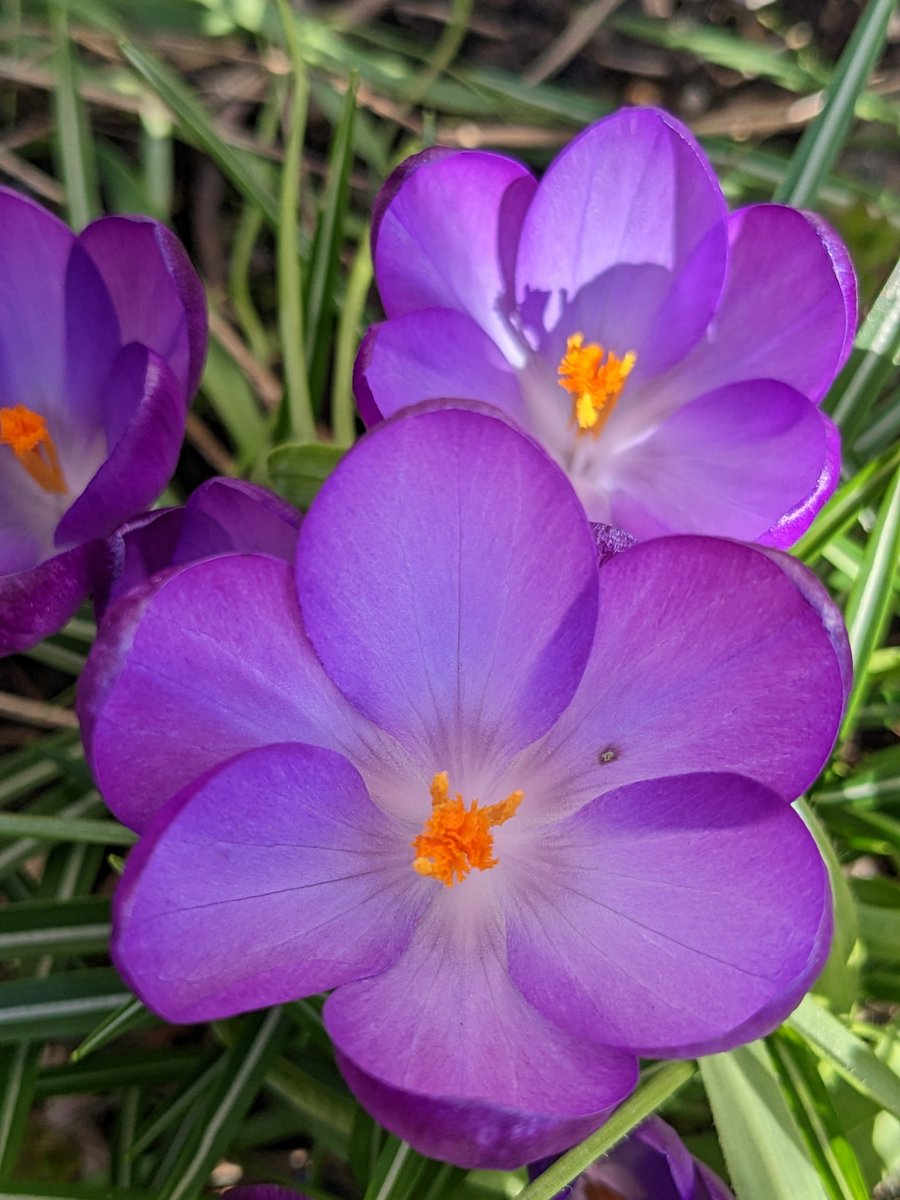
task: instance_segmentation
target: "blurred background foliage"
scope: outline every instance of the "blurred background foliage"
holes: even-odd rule
[[[164,502],[178,502],[210,474],[251,476],[304,507],[358,431],[351,393],[352,362],[363,329],[380,314],[372,286],[367,225],[375,192],[398,160],[432,142],[513,152],[539,169],[582,125],[623,104],[662,104],[689,123],[709,150],[733,206],[773,198],[823,211],[849,244],[860,275],[863,320],[852,359],[825,404],[843,429],[844,483],[795,552],[823,578],[845,610],[858,668],[853,698],[832,762],[802,806],[831,866],[838,922],[833,954],[820,982],[785,1026],[765,1042],[694,1064],[649,1065],[637,1096],[551,1177],[526,1187],[524,1173],[469,1173],[425,1160],[374,1126],[341,1084],[314,999],[202,1028],[170,1029],[132,1000],[108,962],[109,895],[132,835],[107,817],[82,758],[73,708],[74,686],[95,631],[89,609],[43,645],[0,666],[0,1200],[29,1196],[183,1200],[240,1180],[279,1180],[321,1200],[548,1200],[560,1182],[658,1104],[695,1151],[731,1180],[740,1200],[886,1200],[900,1196],[900,1059],[896,1007],[900,992],[900,649],[897,630],[900,535],[900,407],[895,366],[900,348],[900,154],[900,21],[891,0],[544,0],[350,0],[330,5],[270,0],[0,0],[0,180],[39,199],[79,228],[101,212],[147,212],[171,224],[184,240],[209,289],[211,353],[178,471]]]

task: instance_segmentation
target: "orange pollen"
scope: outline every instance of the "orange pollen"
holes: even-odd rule
[[[6,445],[11,448],[20,464],[42,489],[51,493],[62,494],[68,491],[54,443],[43,417],[23,405],[0,408],[0,445]]]
[[[498,860],[493,857],[493,827],[503,824],[515,814],[524,795],[523,791],[515,791],[498,804],[481,807],[476,799],[466,808],[461,794],[450,798],[448,772],[436,773],[430,786],[433,808],[421,834],[412,843],[416,856],[412,866],[417,873],[435,878],[448,887],[467,876],[472,868],[487,870],[497,865]]]
[[[596,343],[584,344],[584,334],[576,333],[567,338],[567,349],[558,367],[559,385],[573,396],[573,417],[579,436],[589,433],[596,439],[611,414],[627,379],[636,362],[636,354],[630,351],[621,358],[609,350],[604,361],[604,348]]]

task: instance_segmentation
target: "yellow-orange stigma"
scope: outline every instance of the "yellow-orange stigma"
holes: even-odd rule
[[[14,407],[0,407],[0,445],[10,446],[18,461],[41,488],[49,493],[62,494],[68,491],[54,443],[43,417],[21,404]]]
[[[483,807],[475,799],[467,809],[461,795],[450,797],[448,772],[435,773],[430,788],[433,808],[422,832],[411,844],[417,853],[412,866],[417,873],[434,878],[449,887],[459,880],[464,880],[473,867],[484,871],[497,865],[497,859],[493,857],[493,827],[503,824],[515,814],[523,797],[523,792],[515,791],[501,802]]]
[[[596,439],[611,414],[627,379],[636,362],[636,353],[628,352],[621,359],[610,350],[604,359],[604,348],[596,343],[584,344],[584,334],[576,333],[568,337],[566,352],[560,362],[558,372],[560,385],[573,396],[573,418],[579,436],[590,433]]]

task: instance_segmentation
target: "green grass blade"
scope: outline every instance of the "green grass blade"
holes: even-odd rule
[[[93,143],[88,129],[86,113],[78,90],[77,67],[72,43],[69,37],[67,16],[63,10],[55,10],[51,15],[58,79],[55,91],[56,138],[62,175],[67,195],[69,223],[78,232],[100,212]]]
[[[756,1042],[730,1052],[701,1059],[699,1065],[737,1200],[829,1200],[818,1173],[810,1162],[805,1141],[794,1120],[762,1043]]]
[[[0,1178],[8,1177],[15,1166],[22,1146],[38,1073],[43,1046],[24,1042],[20,1044],[0,1047],[0,1078],[4,1082],[0,1092]]]
[[[353,444],[356,436],[356,409],[353,391],[353,370],[367,299],[372,282],[373,270],[369,234],[367,230],[357,249],[347,281],[345,296],[338,323],[333,370],[334,381],[331,402],[332,430],[336,444],[346,448]]]
[[[158,1018],[147,1010],[137,997],[129,996],[127,1000],[100,1021],[71,1053],[70,1062],[79,1063],[112,1041],[126,1033],[158,1022]]]
[[[809,1043],[820,1051],[854,1087],[900,1120],[900,1078],[839,1020],[808,995],[786,1022]]]
[[[332,472],[343,455],[343,447],[321,443],[299,444],[288,444],[275,447],[270,453],[267,460],[267,468],[272,487],[291,504],[304,510],[309,507],[324,482]]]
[[[73,841],[101,845],[131,846],[137,841],[137,835],[117,822],[109,820],[97,820],[63,816],[45,816],[22,812],[18,813],[0,813],[0,838],[11,837],[33,838],[39,841],[66,842]]]
[[[694,1074],[695,1064],[688,1062],[671,1062],[660,1068],[625,1101],[600,1128],[581,1143],[558,1159],[551,1167],[517,1194],[516,1200],[552,1200],[562,1188],[572,1181],[596,1159],[609,1151],[628,1133],[656,1110]]]
[[[847,602],[845,617],[854,659],[854,683],[842,729],[842,737],[852,734],[857,711],[868,688],[870,662],[873,652],[881,643],[891,618],[894,604],[894,579],[900,552],[900,468],[895,473],[882,502],[876,523],[868,539],[862,566],[855,580]]]
[[[841,429],[846,444],[850,444],[861,434],[867,414],[894,371],[900,350],[900,263],[899,261],[874,303],[856,338],[854,350],[836,385],[828,395],[825,406]]]
[[[855,105],[885,44],[888,24],[895,7],[895,0],[868,0],[836,67],[826,92],[823,110],[804,131],[775,195],[774,200],[805,208],[814,204],[821,185],[830,172],[845,141],[853,118]]]
[[[19,959],[46,954],[61,954],[76,955],[102,952],[107,949],[109,936],[109,902],[104,896],[90,896],[68,901],[45,900],[7,905],[0,909],[0,958]]]
[[[821,555],[830,542],[849,527],[865,507],[877,500],[900,464],[900,446],[896,446],[870,462],[843,485],[831,498],[819,514],[813,525],[794,547],[793,553],[808,565],[814,563]]]
[[[126,988],[113,969],[97,968],[70,972],[39,979],[26,979],[0,983],[0,1042],[47,1039],[53,1040],[82,1035],[94,1025],[99,1017],[119,1007],[127,996]]]
[[[190,142],[207,153],[245,198],[257,206],[271,227],[277,231],[279,226],[279,209],[276,199],[262,181],[256,164],[248,153],[230,146],[217,131],[207,110],[188,85],[164,63],[135,43],[124,41],[121,46],[122,52],[158,96],[173,112],[181,132]]]

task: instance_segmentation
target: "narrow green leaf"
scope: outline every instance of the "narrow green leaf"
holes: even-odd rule
[[[802,799],[797,801],[795,806],[815,838],[828,869],[834,907],[834,931],[829,955],[823,970],[815,984],[816,993],[826,998],[837,1011],[849,1012],[858,998],[859,976],[857,947],[859,931],[855,901],[830,838],[809,804]]]
[[[854,31],[843,52],[826,91],[823,110],[807,128],[801,138],[774,198],[778,201],[801,207],[814,205],[820,186],[829,173],[845,140],[853,118],[855,105],[885,44],[888,24],[895,7],[895,0],[871,0],[863,9]]]
[[[812,526],[793,548],[793,553],[809,566],[820,557],[828,543],[848,528],[866,506],[877,500],[900,464],[900,446],[894,446],[860,470],[836,492],[821,511]]]
[[[114,969],[100,968],[69,972],[40,979],[26,979],[0,983],[0,1042],[5,1043],[27,1039],[59,1039],[82,1034],[93,1026],[99,1017],[119,1007],[127,996],[126,990]]]
[[[811,997],[807,996],[788,1019],[788,1024],[832,1062],[837,1070],[857,1089],[900,1120],[900,1078],[887,1064],[883,1062],[837,1018],[832,1015]]]
[[[357,1105],[345,1092],[338,1092],[285,1058],[278,1058],[270,1069],[266,1078],[266,1087],[300,1114],[305,1126],[316,1139],[333,1153],[345,1158]]]
[[[817,1172],[809,1160],[806,1144],[791,1114],[763,1045],[756,1042],[730,1052],[701,1059],[699,1065],[721,1145],[738,1200],[829,1200]]]
[[[29,1112],[39,1071],[40,1059],[43,1049],[42,1045],[25,1043],[0,1047],[0,1078],[4,1082],[0,1092],[0,1179],[8,1176],[15,1166],[24,1139]]]
[[[213,120],[204,106],[187,84],[165,64],[136,44],[126,40],[121,43],[122,53],[175,115],[180,131],[188,140],[208,154],[241,193],[258,207],[271,227],[277,231],[279,226],[279,211],[277,201],[261,179],[257,165],[249,154],[229,145],[216,129]]]
[[[881,643],[892,614],[895,573],[900,555],[900,468],[897,469],[885,495],[874,527],[868,539],[863,564],[848,597],[845,616],[854,662],[854,686],[848,703],[841,734],[846,738],[853,730],[857,709],[864,698],[868,685],[869,662],[874,651]]]
[[[80,842],[101,845],[133,845],[137,840],[137,835],[117,822],[110,820],[97,820],[70,817],[33,815],[27,812],[14,813],[0,813],[0,838],[27,837],[40,841],[63,842]]]
[[[107,949],[109,934],[109,900],[101,896],[91,896],[70,901],[43,900],[0,907],[0,958],[24,958],[47,954],[80,954],[101,952]]]
[[[332,428],[335,441],[339,446],[348,447],[353,444],[356,434],[356,407],[353,391],[353,371],[365,309],[373,274],[369,233],[367,229],[358,246],[347,281],[345,295],[339,318],[334,357],[333,375],[334,379],[331,403]]]
[[[158,1018],[148,1011],[136,997],[129,997],[126,1001],[101,1020],[72,1052],[69,1059],[73,1063],[78,1063],[112,1041],[130,1031],[158,1022]]]
[[[412,1149],[407,1143],[391,1135],[386,1142],[375,1166],[365,1193],[364,1200],[442,1200],[445,1194],[458,1195],[458,1189],[467,1172],[463,1170],[425,1158]]]
[[[100,212],[93,145],[87,126],[87,119],[78,88],[77,69],[73,43],[69,36],[67,15],[62,9],[51,12],[51,18],[57,70],[57,84],[55,92],[56,138],[68,205],[69,222],[77,232]]]
[[[117,1047],[110,1051],[93,1056],[86,1062],[71,1063],[43,1069],[38,1078],[35,1090],[38,1097],[95,1092],[111,1092],[130,1085],[154,1086],[170,1083],[178,1084],[194,1070],[201,1059],[201,1054],[194,1046],[174,1049],[132,1050]]]
[[[332,472],[343,455],[343,447],[321,443],[305,444],[288,444],[277,447],[270,452],[267,461],[267,468],[272,486],[280,495],[300,509],[307,509],[317,494],[322,484]]]
[[[214,1083],[226,1066],[226,1055],[217,1055],[213,1060],[206,1056],[200,1061],[200,1068],[191,1079],[183,1082],[176,1097],[166,1101],[158,1115],[153,1119],[135,1140],[131,1152],[133,1158],[150,1146],[174,1123],[180,1121],[185,1113],[192,1109]]]
[[[900,353],[900,262],[898,262],[872,306],[856,337],[853,351],[843,372],[826,399],[824,406],[840,427],[846,444],[852,443],[861,433],[866,416],[890,377]]]
[[[654,1112],[694,1074],[696,1064],[689,1062],[671,1062],[654,1071],[648,1080],[626,1101],[618,1108],[598,1130],[558,1159],[551,1167],[518,1193],[516,1200],[552,1200],[562,1188],[572,1181],[596,1159],[609,1151],[634,1128]]]

